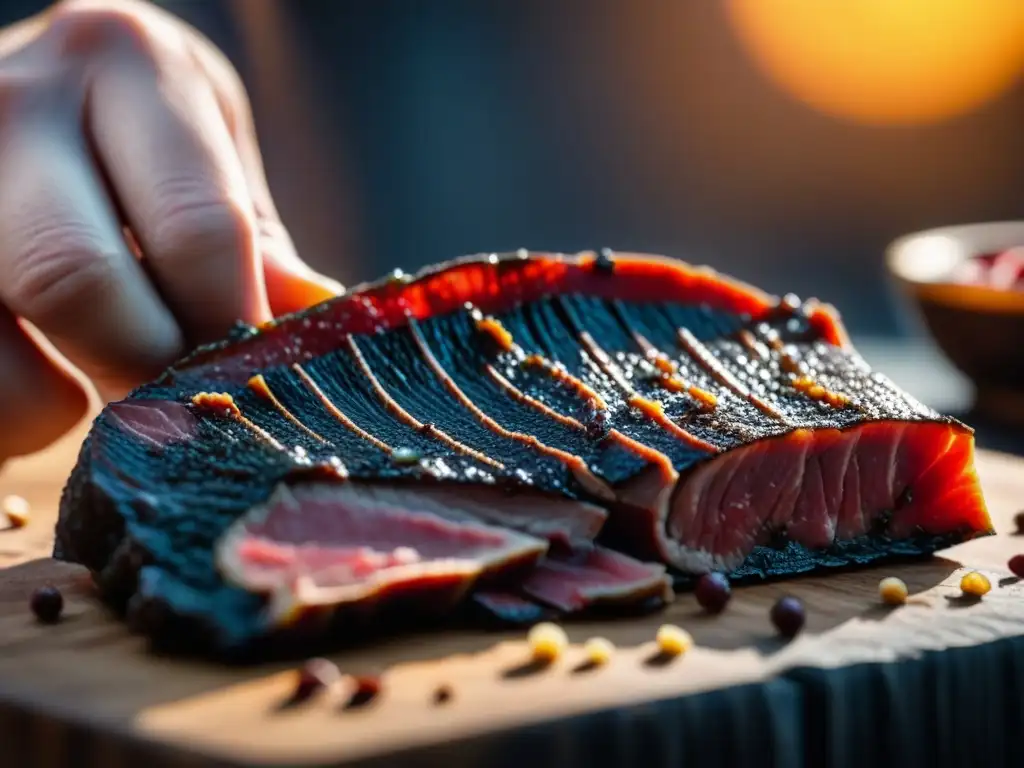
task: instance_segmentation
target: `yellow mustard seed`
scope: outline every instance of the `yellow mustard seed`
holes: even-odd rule
[[[527,639],[533,658],[538,661],[549,662],[556,661],[568,646],[569,642],[566,632],[556,624],[548,622],[542,622],[532,627],[528,634]]]
[[[989,579],[977,571],[973,571],[966,574],[962,579],[960,585],[961,589],[964,594],[976,597],[981,597],[990,591],[991,587]]]
[[[0,507],[6,517],[11,528],[22,528],[28,524],[30,515],[30,506],[27,500],[17,495],[9,495],[4,497]]]
[[[661,652],[672,655],[681,655],[688,651],[693,645],[693,638],[688,632],[677,626],[666,624],[660,627],[656,635],[656,640]]]
[[[603,665],[609,662],[614,652],[615,648],[612,642],[602,637],[594,637],[587,640],[584,646],[584,651],[587,661],[595,665]]]
[[[896,577],[888,577],[882,579],[879,584],[879,594],[882,601],[887,604],[892,605],[900,605],[906,602],[909,592],[906,583],[902,580]]]

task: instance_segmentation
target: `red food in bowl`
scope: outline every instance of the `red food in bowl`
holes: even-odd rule
[[[955,282],[992,288],[999,290],[1024,290],[1024,246],[1019,246],[996,253],[981,254],[965,260],[958,265],[952,276]]]

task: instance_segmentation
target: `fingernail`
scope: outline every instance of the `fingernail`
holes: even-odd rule
[[[335,280],[311,271],[304,274],[297,274],[290,272],[279,271],[277,274],[267,275],[267,292],[274,315],[279,315],[302,310],[346,293],[344,286]]]

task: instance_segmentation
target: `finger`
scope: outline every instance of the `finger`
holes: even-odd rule
[[[39,349],[20,326],[11,311],[0,307],[0,387],[0,419],[4,423],[0,433],[0,461],[40,450],[56,440],[78,423],[88,409],[88,397],[85,390],[66,369],[60,367]]]
[[[9,118],[0,133],[0,276],[0,297],[10,310],[32,323],[76,366],[99,384],[117,388],[130,386],[153,375],[182,352],[180,331],[136,259],[131,256],[84,141],[71,122],[62,124],[54,118],[55,111],[32,105],[20,111],[17,118]]]
[[[152,274],[191,343],[206,342],[222,335],[238,320],[257,324],[270,318],[261,266],[256,252],[254,213],[239,161],[210,86],[199,74],[184,65],[172,76],[167,73],[170,63],[109,58],[108,65],[99,70],[91,87],[88,120],[91,135]]]
[[[272,312],[275,316],[298,311],[343,294],[346,289],[340,283],[316,272],[298,258],[287,231],[279,222],[264,219],[259,222],[259,241],[267,293]]]
[[[344,293],[345,289],[339,282],[312,269],[298,255],[288,232],[281,220],[269,188],[253,120],[242,85],[227,59],[217,50],[197,36],[193,43],[193,60],[212,84],[220,110],[236,147],[257,220],[258,249],[263,260],[266,288],[272,312],[276,315],[299,310]]]

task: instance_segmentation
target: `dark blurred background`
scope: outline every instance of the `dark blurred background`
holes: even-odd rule
[[[837,4],[811,0],[703,2],[684,0],[409,0],[166,0],[159,3],[205,32],[235,63],[249,87],[272,188],[303,258],[347,284],[469,252],[529,248],[571,250],[603,246],[666,253],[716,267],[773,290],[815,295],[838,304],[855,336],[892,335],[906,327],[887,287],[882,260],[885,243],[908,231],[942,224],[1024,217],[1024,86],[1024,3],[1018,0],[874,0]],[[47,2],[3,2],[8,21],[47,6]]]

